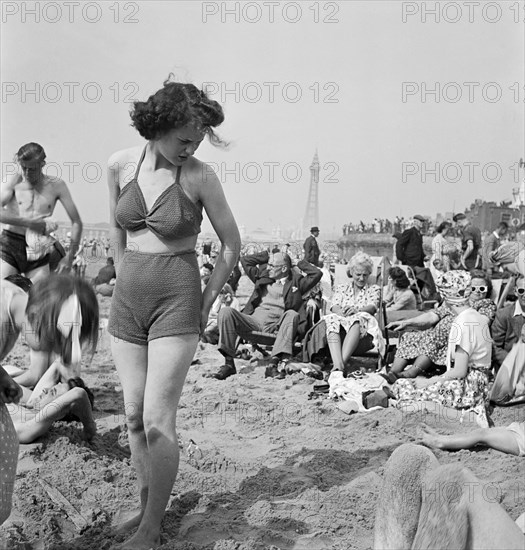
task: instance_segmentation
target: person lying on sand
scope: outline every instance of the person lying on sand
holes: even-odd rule
[[[61,371],[59,361],[55,361],[38,383],[32,392],[23,387],[25,404],[13,405],[9,406],[8,410],[20,443],[25,444],[30,443],[47,432],[55,421],[61,420],[82,422],[84,429],[84,438],[90,442],[96,432],[96,426],[92,413],[94,398],[93,392],[86,386],[81,378],[71,378],[65,383],[59,381]]]
[[[430,450],[419,445],[405,444],[395,449],[385,466],[383,482],[376,510],[374,541],[374,550],[405,550],[409,549],[428,550],[438,548],[445,550],[480,550],[489,548],[495,550],[524,550],[525,538],[520,528],[496,501],[486,498],[487,486],[473,475],[471,471],[459,464],[440,465]]]

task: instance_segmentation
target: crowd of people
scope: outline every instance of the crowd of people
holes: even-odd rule
[[[311,371],[334,387],[348,376],[364,377],[353,365],[354,357],[374,349],[385,358],[387,330],[401,334],[392,364],[383,367],[384,393],[396,407],[425,400],[477,415],[485,429],[491,377],[510,359],[516,346],[525,346],[525,224],[518,228],[514,248],[501,241],[509,229],[502,223],[485,242],[463,213],[438,227],[430,258],[423,248],[422,229],[426,218],[374,220],[373,232],[395,231],[396,239],[392,268],[381,274],[370,255],[358,251],[346,265],[346,280],[335,281],[337,269],[330,254],[323,254],[319,226],[312,227],[300,255],[286,242],[264,250],[243,250],[239,232],[218,178],[193,156],[205,137],[218,147],[228,145],[214,131],[224,120],[223,108],[195,86],[167,80],[161,89],[144,101],[135,102],[131,115],[132,124],[146,142],[143,146],[116,151],[109,159],[110,239],[103,242],[82,240],[82,222],[64,181],[44,175],[45,151],[35,142],[21,147],[16,156],[21,171],[2,190],[0,269],[2,334],[0,360],[9,354],[22,331],[30,348],[29,369],[0,371],[0,485],[13,488],[18,445],[44,435],[55,420],[73,419],[82,423],[88,441],[97,429],[92,415],[93,393],[82,381],[80,367],[83,349],[95,350],[99,325],[97,294],[112,298],[108,325],[113,357],[123,390],[130,447],[137,476],[140,507],[136,517],[117,527],[117,532],[131,533],[120,549],[148,549],[160,545],[161,522],[178,472],[177,408],[184,382],[200,341],[217,347],[225,362],[210,377],[223,381],[237,374],[238,343],[264,337],[271,351],[264,377],[280,379],[294,371],[294,361],[317,366]],[[468,441],[428,439],[427,443],[444,449],[486,443],[523,457],[525,450],[523,422],[503,432],[472,436]],[[56,203],[61,201],[72,222],[71,236],[61,252],[51,234],[57,229],[51,219]],[[101,245],[107,262],[90,284],[76,259],[96,253]],[[498,309],[490,288],[496,276],[513,280],[508,302]],[[204,211],[212,223],[220,242],[197,243]],[[238,291],[243,273],[253,283],[253,291],[241,308]],[[4,491],[0,504],[0,524],[9,516],[12,496]],[[461,236],[461,246],[453,247],[446,237],[453,226]],[[366,229],[362,223],[345,225],[344,234]],[[422,297],[436,306],[420,311]],[[132,163],[137,167],[132,178],[124,168]],[[385,313],[390,321],[385,328],[381,320]],[[416,315],[393,318],[408,312]]]

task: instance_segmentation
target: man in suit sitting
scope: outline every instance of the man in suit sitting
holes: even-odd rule
[[[306,334],[307,316],[303,295],[318,283],[323,275],[321,271],[303,259],[296,266],[307,275],[302,275],[292,268],[291,258],[287,254],[277,253],[271,255],[266,251],[261,253],[242,257],[241,263],[246,273],[255,285],[254,290],[242,312],[229,308],[221,308],[217,321],[219,329],[219,342],[218,349],[225,358],[225,364],[212,377],[223,380],[236,373],[234,358],[237,337],[246,335],[252,331],[276,333],[276,340],[271,353],[271,361],[265,376],[282,378],[286,374],[278,369],[279,362],[292,356],[294,342],[297,336]]]
[[[306,239],[303,246],[304,250],[304,260],[305,260],[315,266],[319,267],[319,261],[320,251],[317,240],[320,232],[318,227],[314,225],[310,230],[311,235]]]
[[[493,343],[493,359],[498,369],[515,343],[519,341],[522,329],[525,323],[525,277],[521,276],[516,282],[514,291],[517,297],[517,302],[498,311],[491,328]]]
[[[396,245],[396,257],[401,264],[410,266],[411,267],[424,267],[424,262],[425,254],[423,248],[423,238],[421,232],[425,218],[420,215],[415,215],[413,219],[413,227],[406,229],[398,239]]]

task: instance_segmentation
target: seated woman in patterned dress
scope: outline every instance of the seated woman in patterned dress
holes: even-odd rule
[[[449,271],[441,276],[437,282],[440,294],[445,298],[446,305],[452,309],[456,314],[448,339],[446,355],[446,371],[443,375],[430,378],[419,377],[413,380],[397,380],[391,389],[400,406],[408,401],[433,401],[447,407],[474,411],[479,415],[478,422],[483,427],[488,427],[485,408],[488,398],[488,375],[491,363],[492,347],[488,319],[470,306],[468,297],[471,293],[472,279],[470,273],[463,271]]]
[[[338,285],[332,298],[331,313],[327,315],[309,331],[305,337],[304,346],[304,357],[309,361],[322,354],[328,346],[333,364],[333,371],[343,372],[352,354],[365,352],[376,346],[383,352],[385,343],[378,324],[374,316],[380,304],[381,289],[376,285],[369,285],[368,280],[373,268],[372,258],[363,252],[358,252],[351,258],[347,267],[347,275],[352,278],[349,283]]]
[[[411,319],[393,322],[388,325],[386,329],[399,331],[408,328],[419,329],[412,332],[406,332],[401,336],[390,372],[385,377],[390,383],[394,383],[398,378],[414,378],[423,374],[436,367],[444,367],[446,363],[446,353],[449,333],[456,314],[445,302],[440,307]],[[492,300],[486,297],[491,293],[492,288],[490,280],[485,273],[479,270],[474,270],[471,274],[471,293],[469,297],[469,305],[488,319],[490,325],[495,317],[496,305]],[[406,369],[409,364],[412,364],[410,368]]]

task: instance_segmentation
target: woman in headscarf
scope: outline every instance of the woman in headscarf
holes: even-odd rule
[[[479,416],[479,423],[484,427],[488,426],[485,407],[488,399],[488,375],[490,368],[492,350],[488,319],[470,306],[469,299],[472,289],[472,277],[467,271],[449,271],[438,279],[439,292],[445,298],[446,304],[457,313],[450,330],[446,358],[446,373],[430,378],[403,379],[396,381],[392,388],[392,392],[400,405],[412,401],[433,401],[448,407],[476,412]]]

